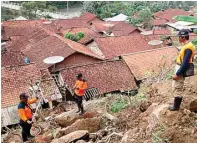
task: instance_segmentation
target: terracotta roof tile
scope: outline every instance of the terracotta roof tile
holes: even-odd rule
[[[82,19],[87,21],[88,22],[93,20],[98,17],[96,16],[98,15],[93,14],[89,12],[85,12],[79,17],[73,18],[76,19]]]
[[[130,34],[134,31],[138,29],[134,27],[130,24],[123,22],[117,22],[119,23],[115,23],[112,29],[112,34],[113,32],[114,36],[126,36]]]
[[[128,66],[134,75],[137,80],[141,80],[147,77],[147,74],[149,74],[153,72],[155,74],[159,72],[161,66],[165,65],[165,68],[172,68],[172,65],[178,53],[178,51],[176,48],[172,47],[167,47],[169,48],[162,48],[151,50],[144,51],[142,52],[138,52],[122,56]]]
[[[22,25],[24,26],[6,26],[4,27],[5,33],[5,34],[7,38],[15,36],[24,36],[30,33],[35,29],[37,28],[37,27],[25,25],[26,26]]]
[[[31,45],[27,47],[23,50],[22,51],[30,60],[31,62],[35,62],[38,66],[40,68],[47,68],[50,66],[44,63],[43,62],[44,59],[51,56],[61,56],[66,57],[74,53],[75,51],[73,50],[66,44],[61,40],[55,36],[51,35],[48,36],[38,41],[38,42]]]
[[[187,15],[188,16],[193,15],[193,12],[189,12],[181,9],[168,9],[164,11],[160,11],[156,13],[154,13],[154,17],[155,17],[167,20],[168,21],[173,22],[176,21],[172,19],[174,18],[172,17],[182,15]]]
[[[55,20],[54,23],[60,30],[60,28],[65,29],[69,29],[75,27],[75,28],[80,27],[86,27],[87,25],[87,21],[86,20],[78,19],[61,19],[59,20]]]
[[[100,49],[104,55],[106,59],[115,58],[113,57],[120,56],[122,54],[124,54],[136,52],[145,50],[149,50],[153,48],[152,46],[148,45],[148,43],[144,38],[142,35],[136,35],[134,36],[127,36],[113,37],[101,38],[97,38],[95,41]]]
[[[104,61],[106,62],[102,62],[79,66],[67,68],[61,71],[62,76],[64,80],[69,86],[69,87],[73,87],[74,83],[75,83],[76,77],[75,77],[77,73],[82,73],[83,75],[87,80],[88,84],[88,88],[97,88],[99,89],[101,93],[106,93],[114,91],[123,90],[129,90],[127,89],[133,90],[137,88],[135,81],[133,77],[126,64],[122,61]]]
[[[76,42],[72,41],[60,36],[55,34],[51,34],[44,38],[39,40],[38,42],[26,47],[22,52],[32,61],[36,63],[40,68],[47,68],[50,66],[48,65],[43,63],[43,60],[48,57],[51,56],[62,56],[66,58],[67,57],[76,52],[78,52],[92,57],[101,59],[98,55],[94,54],[94,53],[84,46]]]
[[[8,51],[1,53],[1,66],[4,67],[10,66],[23,65],[24,63],[24,61],[22,53],[18,51]]]
[[[11,106],[17,105],[19,101],[19,97],[20,93],[24,92],[28,93],[29,83],[29,78],[33,80],[34,81],[40,77],[40,73],[38,69],[36,68],[35,64],[27,64],[29,65],[20,66],[9,68],[3,68],[1,69],[2,81],[2,98],[1,102],[2,108],[5,108]]]
[[[156,35],[172,35],[171,31],[167,29],[156,29],[158,30],[153,30],[153,34]]]
[[[152,26],[157,26],[166,25],[167,21],[168,20],[162,19],[154,19],[152,23],[154,25]]]
[[[13,50],[19,51],[23,50],[28,46],[32,45],[32,44],[36,43],[44,38],[45,38],[51,34],[52,33],[48,31],[43,28],[42,28],[38,27],[40,28],[33,29],[31,33],[26,35],[27,36],[22,37],[19,39],[10,43],[8,47],[9,48]]]

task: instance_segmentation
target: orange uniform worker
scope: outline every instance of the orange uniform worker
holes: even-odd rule
[[[28,100],[28,97],[26,93],[21,93],[19,97],[20,98],[20,102],[18,106],[18,112],[20,119],[20,125],[22,128],[22,137],[24,142],[29,140],[28,139],[28,138],[30,139],[34,137],[34,136],[31,135],[30,132],[32,125],[32,117],[33,115],[31,107],[30,109],[30,104],[32,104],[36,102],[38,98],[39,97],[34,98],[30,100]]]
[[[81,112],[80,113],[81,116],[84,112],[84,109],[82,103],[83,97],[85,93],[85,91],[87,88],[87,81],[86,83],[85,79],[82,78],[82,74],[81,73],[77,74],[77,77],[76,75],[77,80],[74,87],[74,97],[78,107],[78,111],[75,112],[77,113]]]

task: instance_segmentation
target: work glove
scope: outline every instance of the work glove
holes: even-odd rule
[[[28,120],[27,121],[28,124],[32,124],[32,121]]]

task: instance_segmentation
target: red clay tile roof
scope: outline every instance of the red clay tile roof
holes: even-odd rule
[[[1,102],[2,108],[7,108],[5,107],[13,106],[17,105],[19,101],[19,97],[20,93],[24,92],[28,93],[29,83],[29,78],[33,80],[34,81],[40,77],[40,73],[35,64],[30,64],[28,65],[20,66],[9,68],[3,68],[1,69],[1,73],[2,79],[1,77],[2,85],[2,91]]]
[[[152,23],[153,27],[154,26],[166,25],[167,21],[168,20],[162,19],[154,19]]]
[[[33,31],[32,32],[23,37],[23,36],[19,39],[10,43],[8,47],[9,48],[16,51],[20,51],[25,49],[26,47],[38,42],[39,41],[45,38],[51,34],[52,33],[43,28],[37,27],[39,28],[33,29]]]
[[[130,24],[123,22],[117,22],[119,23],[115,23],[112,29],[112,34],[113,32],[114,36],[126,36],[133,32],[134,31],[138,29],[134,27]]]
[[[3,53],[1,53],[1,65],[2,67],[13,66],[22,65],[24,64],[24,60],[23,56],[24,57],[22,53],[18,51],[7,51]]]
[[[146,41],[142,35],[134,35],[136,36],[130,35],[132,36],[125,36],[115,37],[99,38],[95,39],[95,41],[100,49],[104,55],[106,59],[110,59],[120,55],[123,54],[131,53],[140,51],[149,50],[153,48],[153,47],[149,45],[147,41]]]
[[[49,68],[47,67],[51,66],[46,64],[42,61],[46,58],[52,56],[61,56],[66,57],[74,53],[75,51],[72,49],[66,44],[61,40],[55,36],[51,35],[44,38],[33,44],[27,47],[23,50],[22,51],[30,60],[31,62],[35,62],[38,66],[40,68]]]
[[[66,58],[67,57],[76,52],[78,52],[92,57],[101,59],[98,55],[94,54],[94,53],[84,46],[76,42],[72,41],[60,36],[55,34],[51,34],[35,43],[29,46],[28,46],[23,50],[22,51],[30,60],[31,61],[35,62],[40,68],[47,68],[50,66],[44,63],[43,62],[44,59],[50,56],[62,56]]]
[[[141,80],[146,78],[148,74],[154,72],[154,74],[157,74],[162,66],[165,65],[165,68],[172,68],[172,65],[178,53],[178,51],[176,48],[172,47],[167,47],[169,48],[161,48],[157,49],[138,52],[122,56],[125,61],[132,72],[137,80]]]
[[[66,44],[72,49],[79,53],[87,55],[98,59],[103,59],[101,57],[91,51],[83,45],[73,41],[57,35],[55,36],[57,37],[63,41],[64,41],[65,45]]]
[[[75,28],[82,27],[86,27],[87,25],[87,21],[86,20],[78,19],[61,19],[59,20],[55,20],[54,23],[57,27],[57,28],[62,29],[60,28],[65,29],[69,29],[74,27]]]
[[[65,82],[68,86],[72,88],[75,82],[77,73],[82,73],[83,75],[87,80],[88,84],[88,88],[97,88],[99,89],[101,93],[106,93],[114,91],[123,90],[129,90],[127,89],[133,90],[137,88],[134,78],[126,64],[122,61],[106,61],[102,62],[96,63],[91,64],[78,66],[67,68],[61,71],[62,76]]]
[[[189,16],[194,14],[192,13],[194,12],[189,12],[181,9],[168,9],[164,11],[160,11],[156,13],[154,13],[154,17],[155,17],[167,20],[171,22],[172,22],[176,21],[172,19],[174,16],[185,15]]]
[[[96,38],[103,36],[102,35],[88,28],[72,28],[69,30],[63,31],[64,36],[66,33],[70,33],[77,34],[79,32],[83,32],[85,35],[82,39],[78,41],[78,43],[85,44]]]
[[[95,19],[96,17],[97,19],[97,15],[93,14],[89,12],[85,12],[79,17],[73,18],[76,19],[82,19],[87,21],[88,22],[89,22]]]
[[[7,37],[8,38],[14,36],[24,36],[29,33],[30,33],[35,29],[37,28],[34,26],[30,26],[26,25],[24,26],[25,25],[21,26],[16,25],[18,26],[6,26],[4,27],[5,33],[5,34]]]
[[[153,34],[156,35],[172,35],[171,31],[167,29],[156,29],[158,30],[153,30]]]

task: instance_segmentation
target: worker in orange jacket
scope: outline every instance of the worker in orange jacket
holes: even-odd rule
[[[35,137],[31,135],[30,132],[32,125],[32,119],[33,113],[31,108],[30,105],[31,104],[35,103],[38,99],[38,97],[34,98],[30,100],[28,100],[28,95],[25,93],[21,93],[19,97],[20,98],[20,102],[18,106],[18,112],[20,119],[20,125],[22,128],[22,137],[24,142],[27,141],[28,141],[28,139],[31,139]]]
[[[85,93],[85,91],[87,88],[87,84],[86,80],[82,78],[82,74],[80,72],[79,75],[78,73],[76,77],[77,79],[77,80],[74,87],[74,97],[78,107],[78,111],[75,112],[78,113],[81,115],[84,113],[84,109],[82,103],[83,97]]]

